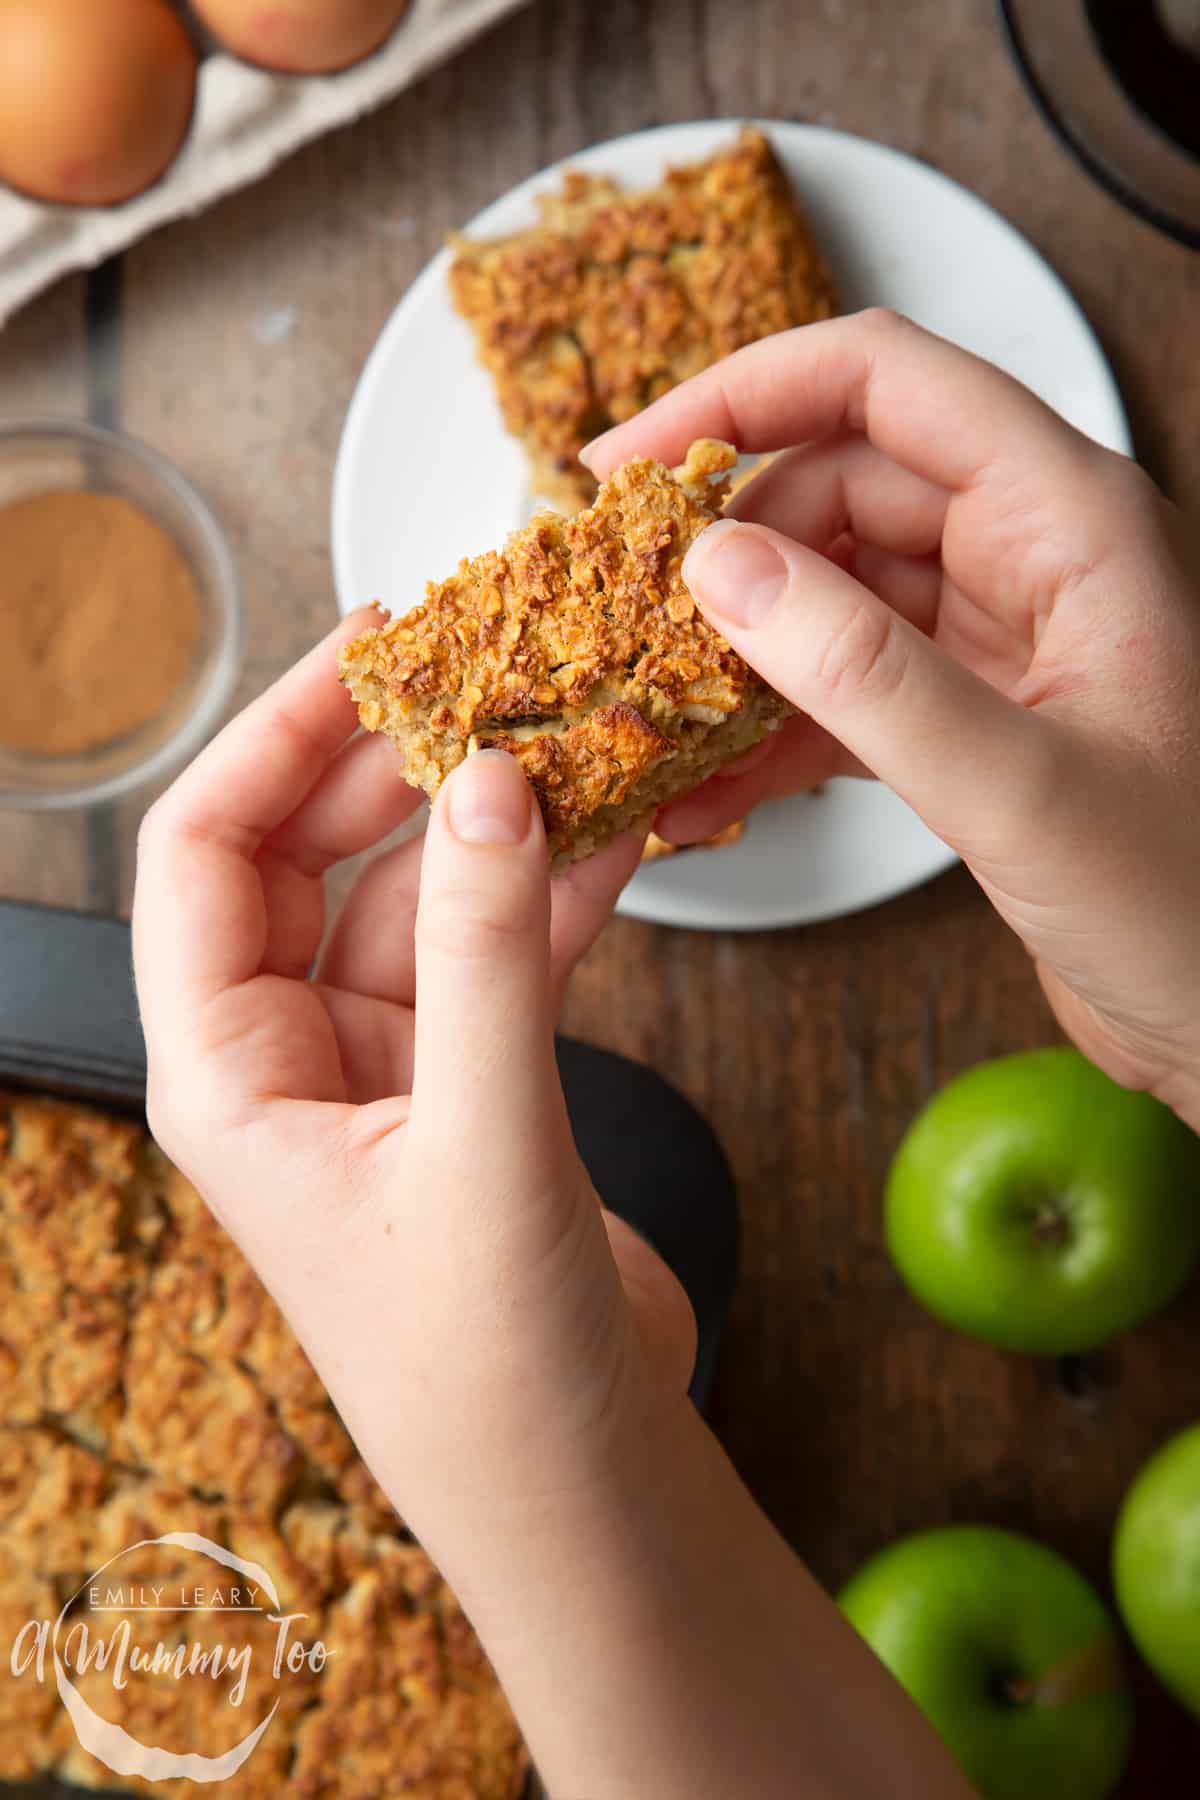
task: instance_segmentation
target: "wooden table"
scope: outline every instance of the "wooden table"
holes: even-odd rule
[[[1060,270],[1095,324],[1123,385],[1143,459],[1176,499],[1200,507],[1199,257],[1155,235],[1091,186],[1038,120],[1005,55],[988,0],[808,0],[607,0],[539,0],[377,115],[308,148],[262,183],[136,246],[118,265],[60,283],[0,333],[0,408],[10,417],[57,411],[119,423],[177,459],[215,502],[239,554],[249,635],[240,698],[254,694],[334,620],[326,518],[340,423],[364,357],[398,297],[451,228],[538,166],[598,139],[658,122],[715,115],[774,115],[832,124],[912,151],[974,188],[1014,221]],[[835,1584],[895,1533],[951,1520],[987,1520],[1038,1533],[1103,1582],[1112,1517],[1130,1476],[1165,1434],[1200,1415],[1200,1329],[1196,1288],[1152,1324],[1103,1354],[1058,1367],[996,1353],[939,1329],[904,1292],[882,1249],[878,1201],[887,1161],[908,1119],[939,1083],[977,1059],[1055,1040],[1055,1029],[1022,952],[960,870],[907,897],[842,923],[759,936],[703,935],[616,921],[581,969],[566,1011],[569,1030],[652,1063],[694,1099],[721,1133],[739,1180],[745,1225],[744,1271],[715,1406],[716,1423],[755,1493],[823,1579]],[[140,799],[99,817],[0,815],[0,888],[10,894],[110,911],[128,909]],[[1144,1681],[1138,1756],[1121,1794],[1148,1800],[1196,1792],[1200,1729]]]

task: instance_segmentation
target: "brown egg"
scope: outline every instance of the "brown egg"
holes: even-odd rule
[[[0,0],[0,179],[37,198],[73,205],[105,205],[123,201],[152,184],[172,161],[188,131],[194,99],[197,58],[183,25],[164,0]]]
[[[244,59],[283,72],[302,74],[330,72],[359,61],[381,45],[406,10],[411,0],[191,0],[193,10],[225,48]]]

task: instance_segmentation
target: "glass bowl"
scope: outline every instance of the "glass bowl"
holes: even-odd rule
[[[83,752],[42,754],[0,746],[0,807],[41,810],[109,803],[159,778],[197,752],[218,721],[236,680],[240,650],[240,610],[236,570],[227,541],[205,501],[175,467],[147,446],[123,434],[79,422],[39,421],[0,425],[0,507],[26,497],[62,489],[83,489],[119,495],[138,506],[169,534],[192,574],[197,596],[199,627],[189,669],[165,707],[130,733]],[[0,604],[3,600],[3,574],[0,570]]]

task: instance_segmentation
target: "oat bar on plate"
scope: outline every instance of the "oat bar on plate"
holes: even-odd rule
[[[492,375],[506,426],[527,449],[534,492],[571,512],[592,499],[597,484],[576,457],[585,443],[612,424],[628,418],[675,385],[749,342],[834,313],[833,282],[764,133],[748,127],[725,148],[701,162],[669,169],[659,188],[629,195],[606,177],[571,170],[560,192],[540,197],[541,225],[506,238],[484,241],[458,238],[449,281],[454,305],[473,328],[479,358]]]

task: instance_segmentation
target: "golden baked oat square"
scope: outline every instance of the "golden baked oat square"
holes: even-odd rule
[[[572,517],[543,512],[510,538],[504,549],[461,562],[454,576],[428,586],[423,604],[343,646],[338,665],[368,731],[384,730],[402,754],[406,779],[434,796],[443,779],[475,748],[500,748],[518,758],[540,802],[554,868],[589,855],[622,830],[646,826],[659,806],[760,742],[791,710],[704,620],[683,583],[680,568],[689,545],[716,516],[727,485],[722,478],[737,459],[731,445],[699,439],[679,470],[637,458],[612,474],[591,506]]]
[[[277,1700],[278,1712],[245,1766],[219,1784],[223,1800],[266,1800],[284,1791],[303,1800],[402,1793],[415,1800],[519,1800],[529,1761],[496,1677],[450,1590],[376,1487],[285,1319],[200,1197],[136,1123],[37,1097],[0,1093],[0,1634],[7,1648],[0,1676],[0,1782],[51,1774],[86,1787],[133,1789],[173,1800],[194,1800],[195,1782],[118,1777],[80,1747],[53,1681],[11,1673],[7,1651],[28,1620],[48,1620],[111,1557],[119,1579],[155,1582],[196,1570],[173,1549],[144,1542],[183,1530],[201,1534],[267,1569],[286,1612],[304,1612],[303,1634],[334,1651],[325,1670],[278,1682],[270,1675],[275,1626],[247,1611],[218,1614],[221,1642],[252,1648],[251,1691],[239,1709],[230,1707],[227,1681],[131,1677],[119,1688],[108,1669],[80,1675],[77,1686],[99,1711],[144,1743],[212,1755],[230,1748]],[[148,1655],[169,1626],[137,1611],[120,1614]]]
[[[594,435],[633,415],[675,385],[745,344],[793,326],[831,316],[836,307],[831,277],[764,133],[748,127],[730,145],[701,162],[669,169],[660,187],[631,195],[603,176],[569,171],[560,192],[539,198],[540,226],[496,241],[456,238],[449,285],[455,307],[473,328],[479,359],[492,375],[505,424],[526,448],[534,492],[571,512],[591,500],[597,486],[577,454]]]

